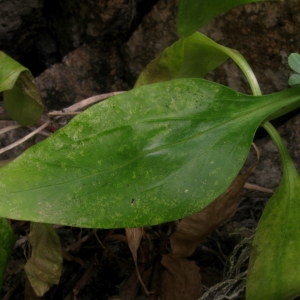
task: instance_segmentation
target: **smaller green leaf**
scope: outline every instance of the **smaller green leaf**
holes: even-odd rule
[[[157,82],[165,81],[177,78],[202,77],[209,72],[219,66],[227,60],[229,56],[223,48],[227,48],[218,44],[199,32],[196,32],[190,36],[179,40],[166,49],[156,58],[148,64],[137,80],[135,87]]]
[[[13,247],[15,240],[14,234],[9,223],[6,219],[2,218],[0,218],[0,288],[1,288],[6,267],[8,261],[10,257],[11,251]]]
[[[33,81],[33,78],[29,70],[4,53],[0,51],[0,92],[3,92],[4,105],[7,113],[11,118],[17,121],[22,125],[32,125],[37,121],[43,111],[43,107],[39,93]]]
[[[267,205],[260,220],[254,240],[249,269],[247,288],[247,300],[256,300],[258,294],[260,299],[269,300],[295,299],[293,297],[300,294],[300,238],[299,214],[300,208],[300,180],[298,174],[292,173],[289,178],[284,178],[280,186]]]
[[[247,3],[265,1],[263,0],[213,0],[180,0],[177,18],[177,31],[181,37],[185,37],[191,34],[199,29],[199,28],[208,23],[214,18],[219,15],[237,6]]]
[[[53,285],[59,282],[62,270],[62,261],[63,261],[60,241],[58,236],[51,225],[39,223],[31,223],[31,230],[28,239],[32,247],[32,253],[30,258],[25,265],[25,270],[32,287],[37,295],[38,296],[43,296],[49,289]]]
[[[300,54],[296,53],[293,53],[289,55],[288,59],[288,63],[291,69],[294,71],[298,73],[300,73]]]
[[[26,71],[27,71],[27,68],[23,66],[13,59],[4,53],[4,52],[0,51],[0,92],[2,92],[6,90],[12,89],[18,78],[21,72]]]
[[[300,233],[299,219],[300,203],[300,178],[286,149],[286,148],[278,134],[270,123],[263,125],[276,143],[281,157],[283,168],[283,177],[279,187],[267,204],[258,225],[254,239],[248,272],[246,295],[246,300],[254,300],[258,299],[271,300],[293,299],[300,294]]]
[[[300,74],[292,74],[289,78],[288,83],[291,87],[292,86],[299,85],[300,83]]]
[[[251,68],[244,57],[236,50],[220,45],[199,32],[196,32],[189,37],[181,39],[166,49],[155,59],[148,64],[137,80],[135,87],[141,86],[147,84],[179,78],[190,78],[197,77],[202,78],[204,75],[218,67],[229,58],[230,58],[234,61],[244,74],[249,84],[254,95],[262,95],[256,78]]]

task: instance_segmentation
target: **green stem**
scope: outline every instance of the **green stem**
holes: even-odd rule
[[[244,57],[237,51],[226,47],[222,47],[224,52],[236,63],[243,73],[247,80],[250,86],[253,95],[258,96],[262,95],[262,93],[256,77],[252,69]]]
[[[297,173],[295,166],[291,157],[283,140],[276,129],[270,122],[267,121],[262,124],[262,126],[268,133],[272,139],[278,150],[280,157],[282,165],[283,173],[287,177],[289,173],[290,174],[295,171]]]
[[[284,174],[287,175],[292,169],[296,170],[290,155],[285,145],[283,140],[275,128],[269,121],[265,121],[262,126],[268,133],[278,150],[280,157]],[[224,47],[228,56],[230,56],[239,67],[247,79],[253,94],[253,95],[258,96],[263,95],[260,88],[256,77],[252,69],[244,57],[238,52],[234,50]]]

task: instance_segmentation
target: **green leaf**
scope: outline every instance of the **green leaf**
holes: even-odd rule
[[[5,271],[6,270],[6,266],[11,254],[12,249],[15,241],[15,237],[13,232],[9,223],[6,219],[0,218],[0,288],[1,288]]]
[[[291,69],[297,73],[299,74],[292,74],[289,78],[288,83],[290,86],[299,85],[300,83],[300,54],[296,53],[293,53],[289,55],[288,59],[288,63]]]
[[[288,84],[291,86],[300,85],[300,74],[293,74],[289,77]]]
[[[31,223],[31,227],[28,239],[31,245],[32,249],[31,257],[27,262],[24,268],[31,285],[37,296],[42,296],[50,289],[52,285],[60,283],[59,282],[62,270],[62,261],[63,263],[61,244],[58,236],[51,225],[38,223]]]
[[[300,54],[296,53],[293,53],[289,55],[288,59],[288,63],[291,69],[294,71],[298,73],[300,73]]]
[[[240,68],[247,79],[254,94],[261,94],[260,89],[255,76],[251,68],[243,56],[236,50],[220,45],[199,32],[197,32],[186,38],[181,39],[166,49],[155,59],[149,63],[140,75],[137,80],[135,87],[141,86],[147,84],[165,81],[172,79],[179,78],[202,77],[219,66],[229,58],[231,58]]]
[[[0,66],[1,64],[0,73],[0,92],[2,92],[6,90],[12,89],[16,82],[21,72],[27,71],[27,68],[21,65],[3,52],[1,50],[0,53]]]
[[[299,86],[273,95],[257,97],[240,94],[222,85],[199,79],[178,79],[140,87],[93,106],[75,118],[65,127],[46,140],[29,149],[22,155],[9,164],[0,169],[0,216],[10,218],[94,228],[133,227],[155,224],[177,219],[199,211],[212,201],[228,187],[240,170],[248,153],[255,131],[262,121],[279,108],[296,103],[300,104]]]
[[[164,50],[159,56],[149,63],[140,75],[137,80],[135,87],[151,83],[164,81],[176,78],[201,77],[219,66],[227,60],[229,56],[224,50],[225,47],[218,44],[201,33],[197,32],[190,36],[179,40],[169,47]]]
[[[37,121],[43,111],[43,107],[39,93],[33,81],[33,78],[29,70],[4,53],[0,51],[0,92],[3,92],[4,104],[6,111],[10,117],[17,121],[22,125],[32,125]]]
[[[257,228],[253,243],[253,249],[250,258],[247,283],[246,296],[246,300],[256,300],[258,295],[260,299],[271,300],[293,299],[300,294],[300,238],[299,214],[300,208],[300,178],[282,142],[278,140],[278,136],[277,141],[281,149],[279,148],[281,155],[283,166],[283,176],[280,185],[265,207]],[[278,134],[271,129],[273,133],[272,136]]]
[[[300,234],[299,218],[300,204],[300,179],[297,173],[293,172],[288,178],[284,177],[277,191],[269,201],[260,220],[254,240],[249,269],[247,284],[247,300],[257,299],[258,294],[261,299],[272,300],[292,299],[300,293],[300,259],[299,255],[300,251],[300,242],[299,238]]]
[[[180,0],[177,18],[177,31],[181,37],[186,37],[196,31],[201,27],[209,23],[212,19],[221,14],[237,6],[247,3],[265,1],[263,0],[213,0]]]

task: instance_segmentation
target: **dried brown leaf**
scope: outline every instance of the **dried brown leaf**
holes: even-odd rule
[[[125,228],[125,231],[129,248],[132,254],[138,278],[146,294],[149,295],[150,293],[142,279],[139,269],[137,261],[137,252],[141,242],[144,233],[143,228]]]
[[[190,261],[184,258],[176,257],[172,255],[164,255],[161,262],[166,269],[163,273],[162,277],[161,292],[161,300],[196,300],[201,296],[203,292],[203,288],[201,282],[201,277],[199,268],[194,261]]]
[[[136,298],[136,294],[137,295],[140,288],[140,281],[138,277],[138,273],[136,270],[125,280],[127,281],[123,282],[119,290],[119,293],[120,299],[125,300],[131,300]],[[144,279],[144,266],[140,266],[139,269],[139,270],[142,274]]]
[[[203,210],[195,214],[185,218],[180,221],[170,239],[171,246],[173,255],[180,257],[188,257],[193,253],[203,239],[211,232],[228,219],[233,216],[236,211],[238,204],[240,191],[248,178],[255,168],[256,166],[252,167],[243,174],[238,175],[226,192],[221,195]]]
[[[51,286],[59,282],[62,270],[62,261],[63,261],[60,241],[58,236],[51,225],[39,223],[31,223],[31,229],[28,238],[32,248],[32,253],[24,268],[31,285],[37,296],[42,296],[49,290]]]
[[[126,238],[127,236],[127,242],[135,262],[137,261],[137,252],[144,233],[143,230],[143,228],[125,228]]]

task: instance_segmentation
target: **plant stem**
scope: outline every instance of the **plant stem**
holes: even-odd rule
[[[226,47],[222,47],[224,52],[236,63],[243,73],[247,80],[250,86],[253,95],[258,96],[262,95],[262,93],[256,77],[252,69],[244,57],[236,50],[231,49]]]
[[[261,126],[265,129],[278,149],[284,174],[288,174],[288,170],[292,170],[293,169],[297,172],[291,157],[285,145],[283,140],[276,129],[269,121],[265,121]],[[251,89],[253,95],[257,96],[261,96],[262,94],[261,90],[256,77],[252,69],[244,57],[238,52],[231,49],[227,48],[226,52],[228,56],[230,56],[239,67],[247,79]]]
[[[283,172],[286,176],[293,170],[297,173],[296,169],[291,157],[283,140],[274,126],[268,121],[267,121],[262,124],[262,126],[268,133],[272,139],[278,150],[280,157],[282,165]]]

